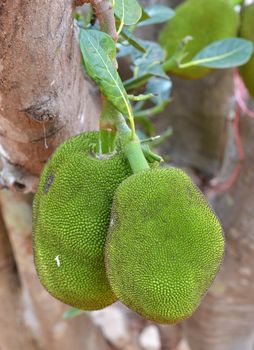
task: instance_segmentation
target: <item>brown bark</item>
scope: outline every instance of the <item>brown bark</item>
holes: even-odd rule
[[[168,143],[163,146],[162,151],[170,155],[171,161],[180,166],[188,166],[197,170],[208,177],[214,176],[219,169],[223,157],[226,138],[226,118],[233,109],[233,101],[232,97],[233,93],[232,74],[219,71],[211,74],[207,77],[203,79],[192,81],[173,77],[173,102],[169,104],[167,110],[160,119],[159,128],[163,131],[167,125],[172,125],[174,132]]]
[[[6,229],[1,216],[0,219],[0,298],[1,302],[0,323],[0,339],[1,349],[15,350],[19,349],[34,350],[39,349],[38,345],[32,337],[24,323],[23,315],[22,296],[22,292],[19,278],[17,272],[14,258]]]
[[[4,168],[1,181],[3,186],[11,187],[12,185],[28,191],[34,188],[33,178],[29,175],[38,176],[43,166],[56,146],[68,137],[84,130],[96,128],[99,111],[98,93],[91,84],[84,80],[81,64],[79,48],[77,44],[77,31],[74,27],[73,18],[73,6],[71,0],[59,1],[28,1],[16,0],[10,1],[2,0],[0,7],[0,127],[1,156],[4,161]]]

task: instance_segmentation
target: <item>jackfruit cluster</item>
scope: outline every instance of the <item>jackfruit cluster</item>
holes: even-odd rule
[[[65,303],[81,309],[88,310],[100,309],[114,302],[116,298],[109,285],[104,264],[104,247],[110,219],[110,213],[114,192],[119,184],[132,173],[130,166],[119,146],[113,154],[98,158],[92,149],[92,145],[98,144],[99,138],[99,132],[86,132],[68,140],[59,147],[46,165],[42,173],[38,190],[34,200],[33,209],[33,243],[35,264],[40,281],[51,295]]]
[[[198,306],[202,297],[212,282],[219,268],[223,254],[224,242],[221,226],[215,215],[208,205],[204,197],[184,172],[175,168],[154,169],[134,174],[123,181],[118,187],[114,197],[110,228],[106,246],[106,265],[108,276],[112,289],[119,300],[147,319],[160,323],[174,323],[190,316]]]
[[[252,41],[254,45],[254,4],[251,4],[251,5],[244,7],[241,14],[241,19],[240,36],[245,39]],[[252,54],[251,59],[244,65],[240,67],[240,74],[251,96],[254,98],[254,54]]]
[[[33,241],[35,265],[41,282],[52,295],[65,303],[84,310],[94,310],[104,308],[118,299],[144,317],[159,323],[174,323],[191,315],[214,278],[222,259],[224,243],[221,227],[219,222],[200,192],[184,172],[175,168],[164,169],[151,165],[150,169],[133,174],[119,141],[114,152],[106,155],[97,154],[94,147],[100,140],[99,132],[87,132],[69,139],[58,148],[46,165],[42,173],[38,190],[33,203]]]
[[[236,36],[239,24],[239,15],[234,9],[232,1],[228,0],[187,0],[176,8],[175,15],[167,24],[162,31],[159,40],[162,47],[165,48],[167,55],[167,59],[172,58],[183,39],[189,36],[193,38],[186,45],[186,55],[181,63],[190,62],[194,56],[205,47],[212,43],[229,37]],[[184,78],[195,79],[205,76],[212,70],[208,68],[195,66],[186,68],[180,68],[176,65],[168,71]]]

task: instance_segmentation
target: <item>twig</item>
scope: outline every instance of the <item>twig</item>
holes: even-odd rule
[[[80,6],[86,3],[90,3],[97,17],[100,24],[100,29],[111,36],[115,42],[116,41],[118,40],[118,35],[116,29],[114,15],[114,10],[111,4],[108,0],[75,0],[74,4],[76,5],[74,6]]]
[[[246,101],[248,98],[248,93],[246,88],[237,70],[235,70],[234,73],[234,77],[235,93],[235,97],[238,104],[242,111],[248,116],[252,118],[254,118],[254,111],[250,110],[247,105],[246,102]]]

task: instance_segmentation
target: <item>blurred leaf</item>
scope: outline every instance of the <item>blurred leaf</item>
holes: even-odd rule
[[[162,77],[160,78],[168,79],[168,77],[161,66],[161,64],[157,62],[153,62],[147,59],[143,59],[138,62],[137,68],[137,72],[136,77],[140,77],[145,76],[148,74],[151,76]]]
[[[155,96],[152,94],[154,93],[148,93],[144,94],[134,95],[129,95],[128,93],[128,96],[129,100],[134,101],[145,101],[150,99]]]
[[[131,45],[138,50],[144,53],[146,52],[146,50],[142,43],[143,42],[139,39],[132,33],[125,28],[123,28],[121,32],[121,34],[128,42]],[[131,54],[131,51],[130,52]]]
[[[142,14],[142,10],[140,5],[139,4],[136,0],[115,0],[115,14],[119,19],[122,24],[127,25],[133,25],[137,23],[140,18]]]
[[[143,75],[138,77],[134,77],[129,79],[125,81],[124,82],[124,86],[126,90],[129,90],[137,88],[143,85],[147,82],[152,75],[150,74],[145,74]]]
[[[165,22],[172,18],[175,14],[175,12],[170,8],[166,6],[160,5],[153,5],[148,7],[147,7],[144,9],[145,13],[149,16],[146,19],[139,21],[138,26],[143,26],[156,24]]]
[[[142,8],[142,14],[140,19],[139,22],[141,22],[145,20],[150,18],[150,17],[147,13],[143,7]]]
[[[162,103],[164,101],[169,101],[170,96],[172,87],[172,81],[154,77],[148,81],[147,86],[146,93],[151,93],[155,96],[151,98],[152,102],[157,105]]]
[[[168,79],[168,77],[162,68],[161,63],[165,58],[165,51],[161,48],[159,44],[153,42],[147,41],[142,41],[143,45],[146,49],[146,53],[144,54],[137,50],[133,50],[132,54],[134,62],[134,77],[139,77],[148,74],[152,76],[163,77],[161,78]]]
[[[133,49],[132,54],[134,62],[134,64],[136,60],[142,59],[146,59],[152,61],[161,62],[164,60],[165,56],[165,52],[158,43],[157,43],[150,41],[140,40],[140,41],[145,48],[146,49],[146,53],[145,54]]]
[[[132,53],[132,51],[133,47],[126,41],[125,41],[121,43],[117,43],[117,47],[118,51],[117,54],[117,58],[124,57],[128,55],[131,55]]]
[[[253,43],[247,40],[239,38],[230,38],[215,42],[201,50],[191,61],[183,64],[179,64],[180,68],[184,68],[192,66],[203,66],[211,68],[230,68],[239,66],[245,64],[250,58],[253,52]]]
[[[83,57],[84,64],[87,72],[90,77],[95,80],[102,92],[115,107],[118,110],[124,115],[131,116],[131,108],[128,97],[118,73],[112,61],[115,56],[115,45],[113,39],[105,33],[95,30],[86,30],[80,29],[80,46]]]
[[[134,111],[134,115],[135,119],[141,120],[139,119],[141,118],[148,118],[152,117],[157,114],[164,111],[169,102],[169,100],[164,100],[159,104],[155,105],[154,107],[138,111]]]
[[[78,316],[86,312],[83,312],[85,311],[75,308],[72,308],[68,309],[68,310],[64,312],[63,317],[66,321],[67,320],[74,317]]]
[[[238,5],[242,5],[243,4],[243,0],[230,0],[230,2],[231,2],[233,6]]]
[[[167,140],[173,135],[173,131],[172,127],[167,128],[164,132],[162,132],[159,136],[159,138],[155,138],[155,139],[152,143],[153,146],[156,147],[162,144]]]
[[[140,116],[138,119],[138,123],[144,128],[144,132],[143,134],[139,128],[137,131],[139,138],[143,139],[154,134],[155,133],[155,129],[152,123],[149,119],[144,116]]]

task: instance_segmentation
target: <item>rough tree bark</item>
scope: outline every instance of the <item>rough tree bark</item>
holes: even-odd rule
[[[53,0],[39,1],[3,0],[0,4],[0,147],[2,166],[0,186],[20,190],[24,192],[34,191],[42,168],[52,151],[65,139],[84,130],[97,128],[100,103],[97,91],[92,84],[84,79],[73,20],[73,5],[71,0],[59,1]],[[62,319],[63,305],[49,296],[40,285],[35,274],[32,257],[31,228],[31,198],[13,193],[1,192],[2,211],[8,234],[8,238],[2,222],[0,240],[1,277],[0,284],[1,299],[0,340],[1,348],[10,350],[27,349],[93,349],[98,348],[106,350],[108,347],[100,333],[86,316],[66,323]],[[16,262],[17,270],[13,269]]]
[[[27,191],[33,190],[36,183],[31,176],[37,177],[52,151],[66,138],[83,130],[96,128],[100,104],[97,92],[90,83],[84,81],[80,60],[80,54],[76,38],[73,17],[73,5],[71,0],[57,1],[47,0],[43,2],[39,1],[3,0],[0,5],[0,127],[1,156],[4,164],[1,178],[2,186],[26,187]]]
[[[16,269],[16,265],[6,228],[1,216],[0,219],[0,298],[1,302],[0,325],[0,340],[1,348],[6,349],[22,349],[33,350],[38,348],[35,340],[33,340],[29,331],[25,325],[23,317],[22,294],[21,284]],[[15,338],[14,335],[13,328],[15,331]]]

